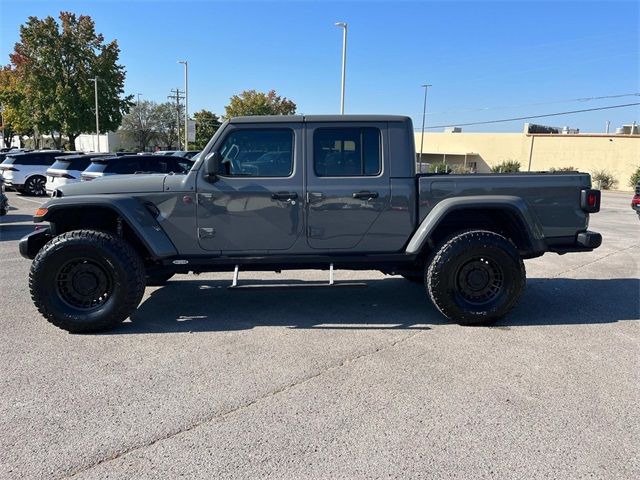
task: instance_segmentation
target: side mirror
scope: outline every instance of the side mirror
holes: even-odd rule
[[[215,181],[220,170],[222,157],[219,152],[215,151],[205,156],[205,174],[206,178],[210,181]]]

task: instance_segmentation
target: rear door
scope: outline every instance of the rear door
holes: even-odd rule
[[[385,152],[387,124],[378,122],[350,123],[333,124],[308,123],[306,132],[307,170],[307,242],[311,248],[319,250],[332,250],[347,249],[358,252],[357,247],[381,213],[390,208],[390,182],[388,174],[388,156]]]

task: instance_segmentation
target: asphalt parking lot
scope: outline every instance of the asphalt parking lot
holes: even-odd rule
[[[26,283],[30,262],[18,256],[17,239],[32,230],[31,215],[39,201],[9,193],[12,210],[0,220],[0,478],[290,478],[530,478],[640,478],[640,265],[640,221],[629,206],[630,194],[604,193],[602,212],[592,216],[590,228],[603,233],[604,246],[588,254],[547,255],[526,262],[529,281],[522,301],[512,314],[494,327],[466,328],[444,322],[419,285],[375,272],[336,272],[336,279],[366,280],[366,288],[226,290],[232,274],[180,275],[163,288],[149,288],[138,311],[116,331],[98,335],[70,335],[47,324],[31,303]],[[277,274],[242,274],[241,279],[326,279],[325,272],[294,271]]]

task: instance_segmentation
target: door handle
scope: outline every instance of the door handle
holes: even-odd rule
[[[371,199],[378,198],[379,195],[378,192],[362,191],[358,192],[354,192],[352,195],[353,198],[370,200]]]
[[[290,200],[294,200],[298,198],[298,194],[295,192],[276,192],[271,195],[271,198],[275,200],[282,200],[286,201]]]

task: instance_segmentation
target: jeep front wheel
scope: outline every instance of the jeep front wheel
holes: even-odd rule
[[[106,232],[89,230],[76,230],[57,236],[43,247],[34,260],[30,271],[29,284],[32,298],[40,313],[51,323],[60,328],[73,333],[87,333],[110,329],[121,323],[136,309],[142,298],[145,287],[145,272],[142,260],[132,247],[122,239]]]
[[[449,319],[462,325],[472,325],[487,324],[497,320],[504,316],[515,306],[525,286],[526,276],[523,262],[514,245],[503,236],[489,231],[475,230],[461,233],[452,237],[439,248],[428,268],[426,278],[427,290],[431,299],[440,312]]]

